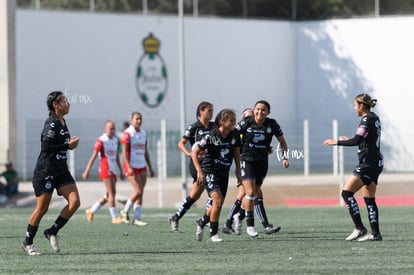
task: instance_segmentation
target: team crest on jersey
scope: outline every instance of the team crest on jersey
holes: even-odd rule
[[[266,130],[267,133],[271,133],[272,130],[271,127],[268,127]]]
[[[231,141],[231,143],[233,146],[236,142],[235,138],[234,137]]]
[[[164,99],[167,92],[168,83],[167,70],[165,63],[159,52],[160,44],[160,40],[154,37],[151,32],[147,37],[143,39],[143,45],[145,53],[143,54],[138,63],[135,80],[137,91],[144,104],[149,107],[154,108],[160,105]]]

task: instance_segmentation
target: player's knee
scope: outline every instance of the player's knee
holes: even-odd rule
[[[348,199],[354,196],[354,192],[349,191],[345,190],[342,190],[341,195],[343,199],[345,202],[349,200]]]
[[[364,197],[365,204],[368,206],[368,205],[372,205],[376,204],[375,197]]]
[[[244,198],[249,201],[254,201],[255,199],[255,197],[253,196],[247,195],[246,194]]]

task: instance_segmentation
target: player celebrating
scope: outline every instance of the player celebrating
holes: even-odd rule
[[[197,172],[197,185],[204,185],[207,191],[209,196],[212,200],[212,206],[206,210],[203,218],[196,221],[197,228],[196,233],[196,239],[201,241],[203,233],[203,229],[206,223],[210,221],[210,241],[215,242],[222,242],[223,240],[218,235],[219,218],[222,206],[227,192],[230,167],[234,158],[236,165],[236,175],[238,183],[241,183],[240,157],[240,134],[234,128],[236,121],[234,111],[227,109],[223,109],[217,115],[215,121],[216,128],[209,134],[204,137],[201,141],[197,142],[191,154],[194,165]],[[204,159],[201,164],[198,155],[204,149],[206,153]]]
[[[253,110],[254,116],[241,121],[236,127],[242,136],[241,161],[241,165],[243,181],[242,183],[246,194],[243,199],[243,205],[246,211],[247,234],[252,237],[259,236],[254,224],[254,220],[253,209],[255,208],[257,214],[263,221],[262,223],[265,228],[265,233],[270,234],[279,231],[281,227],[274,227],[268,221],[264,206],[261,186],[267,174],[268,168],[268,157],[271,146],[270,145],[274,135],[279,142],[282,150],[283,158],[283,167],[288,169],[289,165],[287,154],[288,147],[281,128],[275,120],[267,117],[270,113],[270,104],[264,100],[259,100],[255,105]],[[236,224],[237,228],[241,226]]]
[[[120,212],[124,222],[129,223],[129,212],[132,207],[134,207],[134,219],[132,224],[138,226],[144,226],[148,224],[141,220],[142,205],[143,193],[147,178],[147,164],[150,172],[150,177],[154,176],[147,145],[147,134],[145,130],[141,129],[142,119],[141,113],[137,112],[132,112],[130,119],[130,126],[124,131],[121,139],[122,149],[122,153],[124,164],[124,172],[132,186],[134,190],[125,205],[123,210]]]
[[[350,214],[355,226],[355,230],[345,239],[348,241],[358,240],[359,241],[381,241],[382,237],[380,233],[378,220],[379,216],[375,198],[377,184],[379,176],[383,169],[383,157],[380,151],[381,123],[379,117],[373,112],[371,112],[371,108],[376,106],[377,100],[372,98],[366,94],[358,94],[354,100],[354,109],[357,115],[361,120],[354,137],[350,139],[346,137],[341,137],[342,140],[327,139],[322,143],[326,146],[338,145],[339,146],[358,146],[358,156],[359,162],[352,174],[343,187],[341,195],[348,207]],[[361,188],[368,212],[368,218],[371,226],[372,234],[367,234],[367,230],[364,226],[361,220],[359,207],[354,195]]]
[[[215,123],[211,121],[213,113],[213,106],[211,103],[203,101],[198,106],[196,112],[197,121],[190,125],[185,132],[184,136],[180,140],[178,144],[179,149],[187,156],[191,158],[191,151],[188,150],[185,145],[189,141],[192,148],[196,141],[198,141],[212,130],[214,124]],[[197,173],[194,167],[193,161],[191,159],[189,166],[190,173],[193,178],[193,182],[192,186],[191,191],[188,197],[183,200],[180,206],[175,214],[169,218],[169,221],[173,232],[178,232],[179,221],[191,207],[200,197],[204,189],[204,185],[195,184],[197,181]],[[207,207],[209,207],[209,202],[207,202]]]
[[[121,179],[124,178],[121,167],[119,158],[118,149],[119,140],[115,134],[115,123],[109,119],[104,125],[104,129],[105,133],[100,136],[96,141],[93,152],[82,176],[84,180],[88,179],[90,170],[98,154],[100,158],[99,171],[100,179],[104,182],[106,189],[106,194],[90,208],[86,209],[86,217],[88,222],[92,222],[95,213],[108,201],[109,211],[111,215],[113,224],[119,224],[124,222],[119,216],[115,206],[116,186],[116,182],[117,178],[116,173],[117,167],[119,170]]]
[[[235,234],[240,235],[241,233],[241,220],[243,220],[245,216],[245,211],[242,207],[242,200],[245,195],[245,191],[243,186],[244,185],[240,184],[236,187],[238,187],[238,192],[236,200],[230,209],[225,223],[222,228],[222,232],[226,234]],[[241,119],[243,120],[248,117],[252,117],[253,115],[253,111],[250,107],[242,111]],[[233,220],[236,219],[237,223],[236,222],[237,227],[238,228],[232,229]],[[236,213],[240,213],[241,216],[240,216]],[[241,139],[242,141],[242,135],[240,135]]]

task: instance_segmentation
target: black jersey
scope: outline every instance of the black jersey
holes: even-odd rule
[[[201,166],[205,173],[213,173],[223,171],[228,172],[233,161],[234,157],[234,147],[240,147],[240,135],[238,131],[234,130],[228,134],[226,138],[223,138],[217,129],[213,129],[209,134],[205,136],[197,143],[200,149],[205,150],[205,156]]]
[[[360,141],[358,145],[358,158],[360,164],[368,164],[376,166],[382,166],[383,161],[383,157],[380,150],[381,127],[381,123],[379,118],[374,112],[370,112],[361,118],[360,124],[356,132],[356,135],[363,137]]]
[[[273,136],[278,137],[282,136],[283,132],[280,126],[275,119],[266,118],[262,125],[257,125],[253,117],[249,117],[239,122],[236,127],[239,130],[242,137],[241,160],[253,161],[266,160],[268,159],[269,151]]]
[[[190,145],[193,146],[195,142],[199,141],[200,140],[213,129],[214,123],[215,122],[210,121],[207,128],[202,124],[198,121],[189,126],[186,130],[184,135],[183,138],[190,141]]]
[[[49,175],[57,175],[65,171],[68,171],[67,160],[67,151],[69,147],[68,143],[70,139],[70,134],[65,122],[64,126],[56,116],[57,115],[51,114],[46,120],[44,124],[43,130],[41,134],[41,151],[36,163],[35,172],[41,172],[46,173]]]

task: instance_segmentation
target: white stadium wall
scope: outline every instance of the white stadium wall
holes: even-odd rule
[[[272,107],[272,117],[276,117],[281,124],[291,148],[298,151],[302,150],[302,119],[309,119],[311,137],[311,167],[315,172],[332,170],[331,150],[321,147],[322,139],[332,135],[331,120],[337,118],[344,135],[353,135],[358,122],[352,109],[352,99],[356,93],[374,91],[379,100],[377,112],[384,118],[384,146],[395,150],[386,150],[386,157],[391,156],[386,169],[395,171],[412,170],[411,133],[406,125],[409,116],[404,119],[398,110],[408,107],[412,83],[408,77],[413,61],[412,44],[405,45],[413,19],[376,19],[294,22],[239,20],[204,18],[185,18],[184,24],[185,76],[187,125],[195,120],[195,108],[200,101],[212,101],[216,112],[223,108],[232,108],[238,113],[260,99],[267,99]],[[175,145],[180,137],[180,111],[178,43],[178,22],[176,17],[23,10],[18,10],[16,18],[17,109],[19,156],[19,168],[30,176],[39,148],[40,131],[47,112],[45,101],[47,93],[53,90],[64,90],[71,103],[71,111],[67,118],[72,134],[81,137],[81,146],[75,151],[77,175],[82,171],[90,155],[94,141],[101,133],[104,120],[114,119],[119,129],[132,111],[140,111],[144,118],[143,128],[149,130],[152,161],[156,166],[155,143],[159,136],[160,120],[165,118],[167,122],[168,146],[168,173],[177,175],[180,171],[180,154]],[[138,62],[144,68],[147,57],[142,42],[151,33],[161,42],[159,52],[155,56],[159,63],[145,72],[151,85],[136,87]],[[162,96],[155,108],[147,106],[139,95],[140,90],[162,89]],[[292,170],[301,171],[304,160],[292,160]],[[354,166],[356,150],[351,149],[349,165]],[[402,166],[398,160],[404,152],[408,153]],[[158,74],[160,68],[166,68],[166,75]],[[396,30],[406,30],[400,36]],[[156,75],[151,75],[151,70],[157,70]]]
[[[316,136],[320,134],[326,136],[331,134],[331,122],[333,117],[338,120],[339,125],[343,124],[350,128],[340,129],[339,135],[353,136],[359,119],[355,115],[353,108],[353,97],[360,93],[369,93],[379,100],[377,106],[372,110],[380,115],[382,122],[382,149],[385,159],[385,170],[390,171],[414,171],[414,129],[410,126],[413,122],[413,117],[409,112],[414,96],[414,83],[412,75],[414,68],[414,39],[410,34],[414,24],[414,17],[400,17],[396,18],[337,20],[301,23],[297,25],[295,39],[297,47],[296,87],[298,95],[298,119],[306,118],[320,126],[312,128]],[[355,154],[356,150],[345,149]]]

